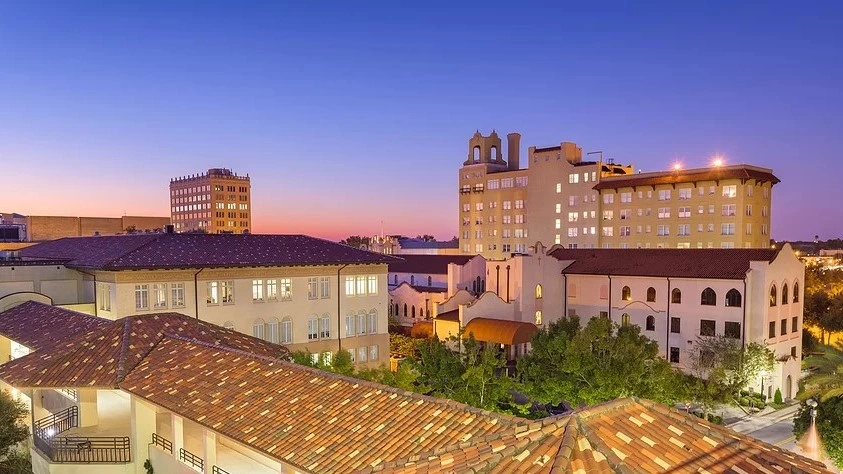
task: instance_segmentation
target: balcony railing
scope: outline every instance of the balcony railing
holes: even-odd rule
[[[156,433],[152,433],[152,443],[157,446],[158,446],[163,450],[173,455],[173,447],[172,442],[161,436]]]
[[[212,468],[212,474],[231,474],[229,472],[215,465]]]
[[[49,439],[65,431],[78,426],[79,418],[77,405],[71,407],[38,420],[33,423],[33,434],[44,439]]]
[[[85,464],[104,463],[126,463],[131,462],[131,449],[129,437],[57,437],[49,439],[43,439],[35,436],[35,445],[41,451],[54,463],[81,463]]]
[[[200,457],[182,448],[179,451],[179,460],[193,467],[198,469],[200,471],[204,471],[204,460]]]

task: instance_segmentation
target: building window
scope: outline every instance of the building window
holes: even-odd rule
[[[725,302],[725,306],[730,307],[740,307],[742,304],[742,297],[739,291],[733,288],[727,292]]]
[[[799,301],[799,283],[795,281],[794,285],[793,294],[793,303],[798,303]]]
[[[310,277],[307,279],[308,295],[308,299],[318,299],[318,281],[317,277]]]
[[[263,280],[253,280],[252,283],[253,302],[264,302],[264,289]]]
[[[781,319],[780,322],[780,335],[783,336],[787,334],[787,319]]]
[[[366,295],[366,277],[361,275],[355,277],[356,288],[355,290],[357,295]],[[414,277],[411,277],[411,284],[414,284]]]
[[[681,290],[677,288],[674,288],[671,292],[671,303],[676,304],[681,304]]]
[[[670,200],[671,198],[671,190],[667,189],[665,190],[659,190],[658,193],[658,200],[661,201]]]
[[[791,322],[791,332],[797,332],[798,322],[798,316],[793,316]]]
[[[716,306],[716,293],[712,288],[707,288],[702,291],[701,296],[701,305],[712,306]]]
[[[148,284],[143,284],[141,285],[135,285],[135,302],[137,310],[145,310],[149,309],[149,305]]]
[[[772,339],[776,337],[775,325],[775,321],[770,321],[768,324],[768,339]]]
[[[671,347],[670,350],[670,362],[673,363],[679,363],[680,359],[680,351],[678,347]]]
[[[157,284],[153,284],[153,308],[157,310],[167,308],[167,285],[163,283],[159,283]]]
[[[265,340],[265,322],[261,319],[256,319],[253,324],[253,336],[260,339]]]
[[[656,300],[656,292],[655,288],[651,287],[650,286],[647,290],[647,294],[646,299],[647,297],[647,302],[655,302]]]
[[[377,275],[370,275],[367,277],[368,285],[367,291],[369,295],[378,295],[378,284]],[[429,284],[430,282],[430,276],[429,278]]]
[[[714,320],[708,320],[704,319],[700,321],[700,336],[714,336],[716,329],[716,324]]]
[[[735,224],[733,223],[724,223],[722,224],[721,225],[721,235],[734,235],[735,231]]]
[[[782,298],[782,304],[789,304],[789,289],[787,283],[784,283],[783,286],[782,291],[782,295],[781,300]]]
[[[330,298],[331,291],[330,290],[330,277],[319,277],[320,287],[320,298]]]
[[[347,314],[345,321],[345,333],[346,337],[351,337],[356,335],[355,330],[355,324],[356,316],[353,314]]]
[[[360,312],[357,317],[357,334],[360,335],[366,334],[366,315],[364,312]]]
[[[379,349],[378,345],[371,345],[369,349],[369,359],[370,361],[374,361],[378,359],[378,355]]]
[[[97,307],[101,310],[107,311],[111,311],[111,298],[110,289],[109,285],[103,284],[99,284],[97,290],[97,297],[99,306]]]
[[[539,283],[535,288],[535,298],[538,299],[542,299],[543,297],[543,292],[542,287]]]
[[[737,339],[741,339],[741,323],[737,322],[725,322],[724,333],[725,337]]]
[[[220,294],[221,300],[223,304],[234,304],[234,281],[220,281]]]
[[[331,337],[330,332],[330,316],[326,314],[321,317],[320,322],[320,338],[326,339]]]
[[[355,294],[355,281],[353,276],[347,276],[345,280],[345,295],[348,296],[354,296]]]
[[[774,283],[771,287],[770,291],[769,300],[769,306],[774,308],[777,304],[777,289],[775,284]]]
[[[278,318],[271,318],[266,326],[266,330],[267,334],[266,336],[266,340],[274,344],[278,344]]]
[[[681,321],[679,317],[671,317],[670,322],[670,332],[672,333],[676,333],[676,334],[680,333],[681,325]]]
[[[266,287],[265,296],[267,300],[273,301],[277,300],[278,296],[278,284],[277,280],[273,279],[268,279],[270,280],[266,280]]]
[[[377,312],[373,309],[368,315],[368,322],[367,329],[369,334],[377,334]]]
[[[314,340],[318,339],[318,320],[314,315],[308,319],[307,327],[308,325],[308,340]]]
[[[292,282],[291,278],[279,278],[279,296],[282,301],[288,301],[292,300]]]
[[[207,304],[219,304],[219,283],[215,281],[207,282]]]
[[[537,310],[535,313],[535,324],[538,325],[542,325],[542,312],[541,310]]]
[[[722,196],[725,197],[732,198],[736,197],[737,192],[736,189],[736,185],[724,185],[722,188]]]
[[[289,344],[293,342],[293,332],[292,321],[288,316],[282,320],[281,325],[281,344]]]
[[[367,361],[367,348],[368,347],[365,346],[358,348],[358,362],[362,363]]]
[[[627,326],[630,325],[630,315],[626,313],[623,313],[621,317],[621,323],[623,326]]]
[[[655,319],[653,315],[648,315],[646,319],[646,323],[645,328],[648,331],[655,331]]]

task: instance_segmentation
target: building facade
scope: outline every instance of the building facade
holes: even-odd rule
[[[748,165],[714,166],[706,168],[635,174],[633,165],[618,165],[608,161],[584,161],[582,148],[569,141],[552,147],[528,147],[527,168],[521,169],[519,157],[520,134],[508,134],[507,160],[501,154],[501,141],[495,132],[486,137],[477,132],[469,141],[469,156],[459,171],[459,250],[464,254],[481,254],[488,258],[499,259],[519,253],[528,253],[537,241],[545,246],[560,245],[570,248],[762,248],[770,246],[772,187],[779,182],[770,169]]]
[[[612,248],[765,248],[770,246],[770,236],[772,188],[779,180],[773,175],[772,170],[748,165],[734,165],[705,168],[636,174],[632,176],[607,178],[594,186],[603,208],[599,228],[601,247]]]
[[[99,235],[114,235],[135,232],[160,232],[171,222],[169,217],[140,216],[104,217],[43,216],[25,216],[14,213],[0,214],[0,241],[27,242],[39,242],[69,237],[77,237]]]
[[[183,314],[287,347],[329,357],[339,349],[349,350],[357,364],[376,365],[386,361],[389,355],[387,265],[393,258],[305,236],[253,235],[151,234],[64,239],[21,249],[22,260],[0,262],[0,309],[33,296],[112,320],[169,311]]]
[[[172,222],[177,232],[199,231],[209,233],[248,233],[252,230],[251,213],[251,185],[249,176],[240,176],[228,169],[220,168],[213,168],[204,173],[171,179],[170,184],[170,199]]]

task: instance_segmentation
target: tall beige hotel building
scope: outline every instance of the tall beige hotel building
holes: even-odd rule
[[[779,182],[770,169],[747,165],[713,165],[709,168],[673,170],[636,174],[632,165],[617,165],[609,160],[588,161],[583,159],[582,148],[571,142],[549,147],[529,147],[526,168],[520,168],[520,133],[508,133],[506,159],[501,153],[501,140],[495,131],[485,137],[478,131],[469,140],[468,157],[459,171],[459,235],[461,252],[499,259],[515,253],[524,253],[539,243],[546,247],[557,245],[574,248],[761,248],[770,246],[770,211],[773,185]]]
[[[247,233],[251,231],[251,188],[249,175],[241,176],[226,168],[212,168],[205,173],[170,179],[171,220],[176,232],[203,231],[209,233]]]

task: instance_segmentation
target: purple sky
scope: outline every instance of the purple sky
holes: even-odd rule
[[[718,152],[730,163],[744,162],[772,168],[782,181],[774,190],[773,239],[843,237],[843,186],[838,184],[843,137],[843,2],[813,2],[809,8],[792,3],[672,2],[584,6],[581,2],[549,8],[487,2],[457,7],[452,3],[363,2],[367,6],[305,2],[292,8],[284,3],[150,2],[0,2],[0,161],[5,184],[0,212],[65,215],[168,215],[168,178],[222,166],[252,176],[255,232],[302,232],[332,238],[381,232],[410,234],[431,233],[446,240],[457,233],[457,173],[474,130],[523,133],[522,146],[550,146],[566,140],[645,170],[665,169],[677,158],[689,167],[704,166]]]

